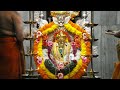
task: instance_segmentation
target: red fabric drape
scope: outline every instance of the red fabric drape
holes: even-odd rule
[[[16,38],[12,37],[9,37],[5,38],[0,38],[0,79],[20,79],[21,77],[21,71],[22,67],[21,62],[19,49],[17,43]]]

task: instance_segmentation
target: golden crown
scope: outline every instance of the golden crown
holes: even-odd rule
[[[71,16],[71,18],[76,17],[74,16],[78,16],[80,11],[50,11],[51,16],[56,17],[58,15],[62,15]]]
[[[56,17],[56,15],[70,15],[70,12],[66,11],[52,11],[50,12],[51,16]]]

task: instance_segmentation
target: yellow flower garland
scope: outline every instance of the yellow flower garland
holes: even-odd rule
[[[72,79],[76,78],[80,78],[84,72],[84,70],[82,70],[87,68],[85,67],[84,67],[81,57],[80,60],[78,60],[76,67],[69,73],[62,78],[67,79],[68,79],[72,78],[70,79],[74,78]],[[57,77],[46,68],[44,64],[44,58],[42,62],[40,65],[37,65],[40,70],[37,71],[41,74],[41,75],[43,78],[44,79],[57,79]],[[70,24],[72,23],[70,21],[69,23],[64,25],[65,28],[70,32],[74,34],[78,35],[82,38],[82,36],[83,32],[82,32],[83,30],[85,34],[85,30],[84,30],[78,26],[75,24],[76,25],[75,27]],[[37,45],[35,41],[34,46],[35,50],[33,51],[37,51],[37,56],[43,57],[42,48],[42,37],[38,37],[40,38],[39,44],[38,42]],[[89,50],[89,55],[88,55],[87,54],[87,49],[89,48],[90,51],[90,46],[88,46],[86,45],[84,40],[82,39],[81,42],[81,54],[82,56],[90,56],[90,55],[91,54]],[[43,35],[46,34],[53,32],[56,28],[57,30],[58,25],[52,23],[51,27],[47,28],[45,28],[45,27],[39,30],[40,31],[41,31]],[[80,76],[77,77],[76,73],[78,73],[79,71],[80,75]],[[36,60],[36,56],[34,59]],[[89,60],[90,62],[90,58],[88,58]],[[87,65],[89,62],[86,63],[86,64]],[[49,24],[48,24],[49,26],[51,25]],[[89,35],[88,37],[90,38]],[[77,26],[77,29],[76,27]]]
[[[38,45],[38,56],[43,56],[42,51],[42,38],[40,38],[40,43]]]

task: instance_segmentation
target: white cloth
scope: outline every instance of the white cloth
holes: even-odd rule
[[[44,60],[49,59],[48,54],[48,50],[46,49],[41,50],[43,51],[43,54]]]

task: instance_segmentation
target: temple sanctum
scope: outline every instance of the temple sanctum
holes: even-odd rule
[[[119,23],[120,17],[120,12],[118,11],[17,11],[20,15],[22,18],[23,27],[24,39],[23,43],[24,51],[23,55],[24,59],[25,66],[24,67],[25,71],[22,75],[22,79],[120,79],[120,75],[119,71],[120,67],[120,50],[119,52],[120,45],[119,40],[120,36],[119,32],[120,28],[119,26],[120,22]]]

